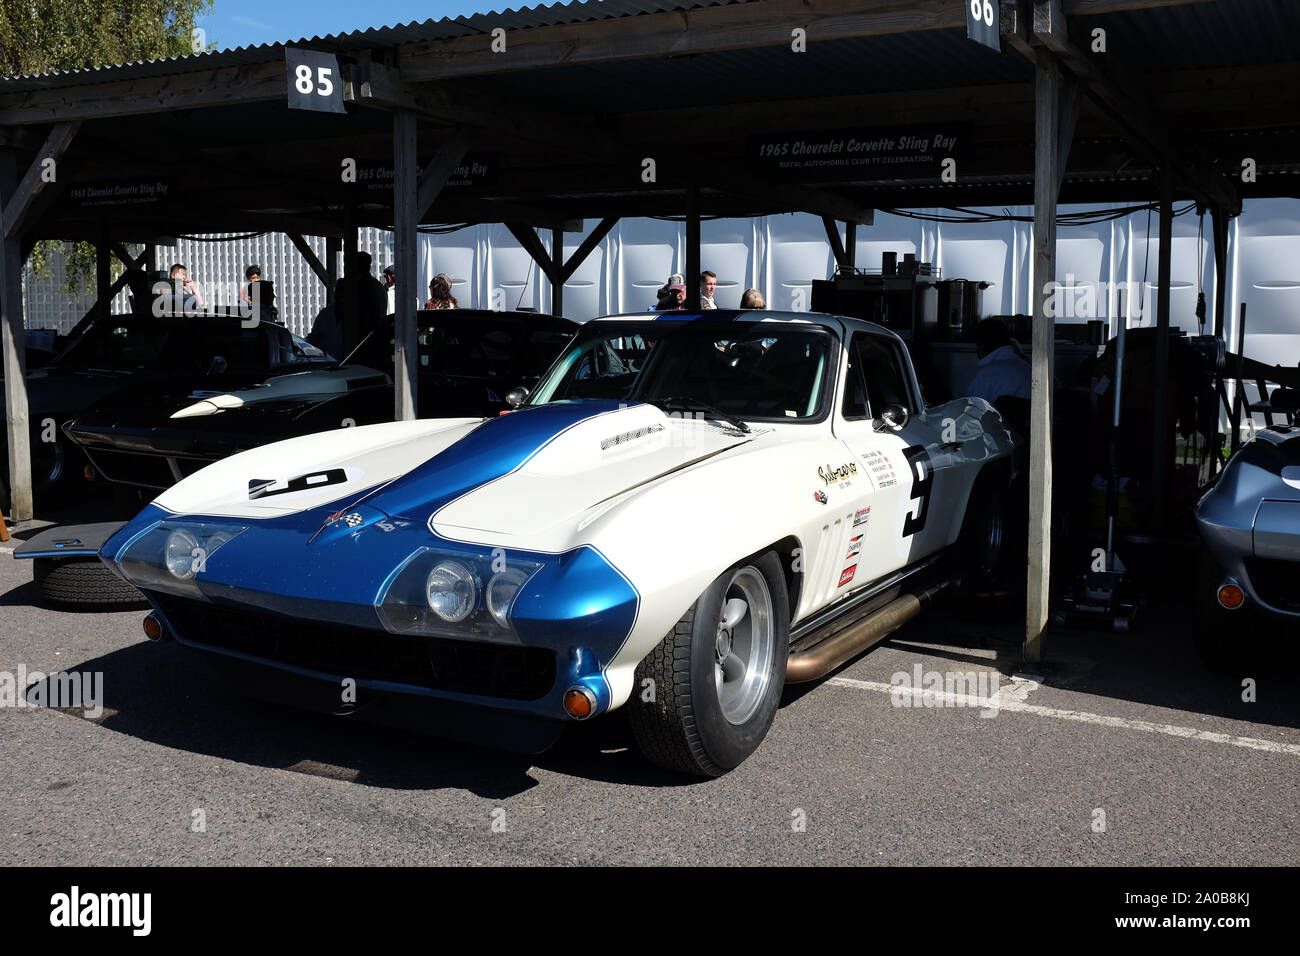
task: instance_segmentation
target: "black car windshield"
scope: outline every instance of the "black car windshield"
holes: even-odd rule
[[[172,373],[247,372],[267,371],[272,365],[272,356],[265,329],[259,327],[243,328],[238,320],[206,317],[193,320],[135,315],[111,317],[95,324],[50,363],[51,367],[124,371],[146,370]]]
[[[529,405],[574,398],[605,398],[654,403],[700,403],[738,418],[788,421],[820,417],[833,374],[831,357],[836,340],[828,331],[817,326],[790,323],[659,319],[645,322],[629,321],[598,322],[588,325],[533,392]]]
[[[573,334],[569,330],[535,318],[521,319],[477,313],[462,315],[446,314],[429,324],[422,313],[417,335],[421,373],[453,377],[496,378],[508,379],[526,368],[535,375]],[[393,325],[390,321],[369,335],[345,362],[389,371],[393,364]]]

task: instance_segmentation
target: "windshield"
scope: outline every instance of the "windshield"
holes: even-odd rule
[[[196,373],[205,374],[214,369],[214,360],[219,357],[225,361],[216,363],[225,372],[261,372],[272,368],[272,357],[265,330],[259,327],[243,328],[238,321],[206,317],[195,321],[137,316],[115,316],[94,325],[62,352],[51,365],[55,367],[125,371],[147,370],[181,374]]]
[[[654,403],[676,400],[703,403],[740,418],[784,421],[816,418],[823,414],[837,338],[818,326],[768,322],[741,322],[677,321],[661,319],[647,322],[600,322],[588,325],[534,391],[528,405],[573,398],[607,398]]]
[[[452,377],[509,377],[527,370],[536,375],[571,337],[572,332],[523,320],[474,314],[466,316],[442,317],[435,324],[420,324],[417,334],[421,372]],[[370,335],[347,359],[347,364],[358,364],[389,371],[393,364],[393,327],[391,321]]]

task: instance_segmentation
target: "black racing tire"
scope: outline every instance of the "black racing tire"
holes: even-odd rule
[[[995,473],[985,472],[978,477],[969,497],[958,541],[958,549],[962,575],[962,589],[967,597],[1004,596],[1015,591],[1010,568],[1011,543],[1014,533],[1014,523],[1008,512],[1009,489],[1000,488]]]
[[[90,610],[110,608],[120,610],[149,608],[149,602],[139,590],[115,574],[97,558],[75,558],[33,558],[33,573],[35,582],[43,598],[53,606],[66,609]]]
[[[654,650],[637,667],[633,696],[627,706],[629,725],[642,752],[649,761],[667,769],[696,776],[718,777],[739,765],[759,747],[773,722],[784,686],[789,644],[789,601],[781,561],[769,551],[758,558],[739,562],[714,581]],[[737,600],[746,607],[728,623],[726,614]],[[721,653],[737,663],[730,667],[719,662]],[[654,688],[653,700],[645,701],[645,687]]]

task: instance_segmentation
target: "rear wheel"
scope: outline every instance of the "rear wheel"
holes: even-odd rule
[[[669,769],[700,776],[718,777],[741,763],[758,748],[772,724],[784,684],[788,647],[789,606],[780,560],[770,552],[757,559],[737,564],[715,580],[658,646],[636,668],[636,688],[653,687],[653,700],[639,693],[628,706],[628,719],[639,746],[649,760]]]
[[[1011,528],[1006,505],[1007,494],[998,492],[995,481],[982,474],[972,491],[968,501],[959,540],[959,546],[963,568],[963,583],[965,591],[972,596],[984,596],[1005,595],[1010,588],[1009,560]]]

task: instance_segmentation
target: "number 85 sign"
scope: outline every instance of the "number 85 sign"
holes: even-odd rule
[[[287,75],[287,104],[289,108],[346,114],[343,99],[342,83],[336,55],[332,54],[286,47],[285,52]]]
[[[997,0],[967,0],[967,18],[968,38],[1000,52],[1000,23],[999,6]]]

